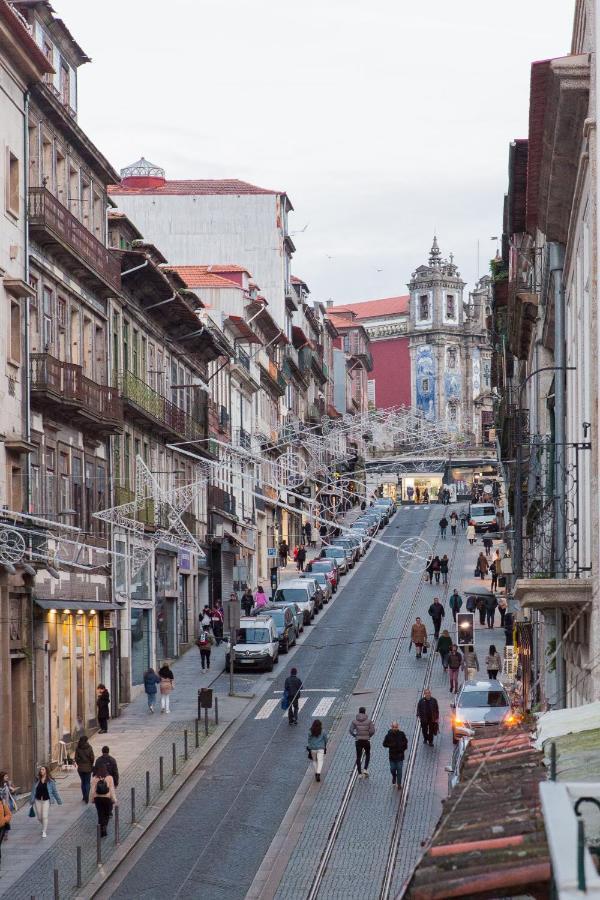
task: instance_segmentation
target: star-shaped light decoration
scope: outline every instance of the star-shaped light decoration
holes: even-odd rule
[[[132,578],[142,569],[159,543],[164,542],[178,550],[188,550],[205,559],[204,551],[182,520],[181,515],[205,488],[208,480],[206,475],[194,482],[173,489],[163,489],[141,457],[136,456],[135,496],[132,501],[95,513],[95,517],[131,534],[132,538],[131,571]],[[152,512],[155,529],[151,534],[144,534],[144,523],[138,515],[142,511],[147,511],[149,506]]]

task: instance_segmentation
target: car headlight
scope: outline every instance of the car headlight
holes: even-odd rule
[[[269,655],[269,651],[268,649],[264,649],[260,651],[261,656],[267,656]]]

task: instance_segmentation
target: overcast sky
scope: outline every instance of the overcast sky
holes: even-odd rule
[[[292,270],[308,282],[313,298],[341,302],[404,294],[411,272],[426,259],[435,226],[443,253],[452,252],[470,288],[477,275],[477,244],[480,240],[480,275],[496,247],[489,237],[500,234],[509,141],[527,134],[530,62],[569,53],[574,0],[277,0],[104,0],[101,4],[71,0],[52,0],[54,7],[93,62],[80,69],[79,122],[117,169],[144,155],[174,178],[234,177],[288,192],[295,208],[290,227],[297,247]]]

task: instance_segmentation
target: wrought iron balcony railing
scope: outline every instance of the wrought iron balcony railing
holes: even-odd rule
[[[205,435],[205,429],[202,423],[194,421],[188,414],[156,391],[129,370],[119,374],[119,386],[124,403],[138,415],[158,429],[167,436],[173,435],[190,441],[203,439]]]

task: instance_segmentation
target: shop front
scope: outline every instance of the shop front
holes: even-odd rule
[[[402,501],[409,503],[418,503],[437,502],[439,493],[442,487],[443,481],[443,472],[420,472],[418,473],[407,473],[402,475],[401,493]]]
[[[176,573],[176,566],[177,558],[176,554],[165,549],[161,549],[156,551],[155,570],[156,594],[155,606],[156,626],[156,652],[157,664],[161,665],[166,660],[175,658],[178,654],[178,600],[179,596]]]

